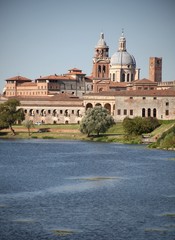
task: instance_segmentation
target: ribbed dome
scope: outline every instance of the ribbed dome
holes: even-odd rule
[[[132,65],[132,66],[136,67],[136,62],[134,56],[129,54],[127,51],[119,51],[115,53],[114,53],[111,58],[111,65]]]

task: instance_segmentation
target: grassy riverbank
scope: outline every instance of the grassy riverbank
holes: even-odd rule
[[[108,142],[117,142],[126,143],[137,144],[142,142],[142,137],[140,136],[127,136],[124,131],[123,127],[122,122],[119,122],[112,126],[105,134],[101,134],[100,136],[94,136],[88,137],[80,132],[78,124],[66,125],[35,125],[30,131],[30,136],[27,129],[22,125],[17,125],[13,126],[14,129],[16,134],[17,135],[13,136],[9,129],[4,129],[0,131],[0,138],[3,139],[58,139],[81,140],[91,141]],[[161,121],[161,126],[156,129],[151,133],[150,134],[151,138],[154,142],[161,137],[161,135],[175,124],[175,121],[163,121],[162,123]],[[156,144],[153,144],[152,147],[156,147]]]
[[[34,126],[30,131],[30,136],[26,128],[22,125],[16,125],[12,127],[14,128],[16,135],[14,136],[12,135],[9,129],[4,129],[0,131],[0,138],[5,139],[29,139],[33,138],[44,139],[66,139],[85,140],[89,140],[111,142],[115,141],[122,142],[125,135],[122,123],[118,123],[111,127],[105,134],[98,136],[100,137],[93,136],[89,138],[85,135],[81,133],[79,129],[79,125],[42,125],[38,126],[38,125]]]

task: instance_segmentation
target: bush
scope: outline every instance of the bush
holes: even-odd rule
[[[160,125],[157,119],[155,118],[148,118],[136,117],[132,119],[126,117],[123,122],[123,126],[126,133],[130,135],[140,135],[144,133],[149,133],[151,132]]]

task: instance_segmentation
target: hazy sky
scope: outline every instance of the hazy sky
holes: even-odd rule
[[[20,75],[33,79],[52,74],[65,74],[67,70],[75,67],[81,69],[89,76],[92,70],[92,60],[94,53],[94,48],[98,41],[101,32],[104,32],[106,41],[109,47],[109,53],[111,57],[118,49],[118,40],[121,35],[122,28],[124,28],[124,33],[127,43],[127,51],[135,57],[137,65],[141,70],[141,78],[148,78],[148,67],[149,57],[154,56],[163,58],[163,81],[175,80],[175,0],[127,0],[123,1],[119,0],[21,0],[0,0],[0,93],[5,84],[5,79],[13,76]]]

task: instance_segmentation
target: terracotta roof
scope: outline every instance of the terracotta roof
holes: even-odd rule
[[[131,84],[133,83],[134,85],[141,84],[152,84],[157,85],[157,82],[154,82],[148,79],[145,78],[138,80],[135,80],[131,82],[128,83]]]
[[[73,68],[68,70],[68,71],[72,71],[81,72],[83,71],[77,68]]]
[[[6,79],[6,81],[13,81],[11,80],[16,81],[28,81],[26,82],[33,81],[31,79],[21,76],[16,76]]]
[[[33,82],[25,82],[23,83],[22,83],[18,86],[37,86],[37,83]]]
[[[156,97],[163,96],[174,96],[175,98],[175,90],[170,89],[166,89],[164,90],[131,90],[115,91],[111,91],[107,92],[103,91],[98,93],[91,93],[84,95],[87,96],[158,96]]]
[[[108,87],[125,87],[126,89],[127,83],[123,82],[110,82],[110,86]]]
[[[72,102],[77,101],[83,101],[80,98],[70,94],[66,93],[59,93],[61,94],[57,94],[49,96],[18,96],[8,97],[11,98],[16,98],[20,100],[21,101],[27,100],[28,101],[38,101],[38,103],[41,101],[68,101]]]
[[[68,77],[64,75],[55,75],[57,74],[53,75],[45,76],[35,79],[38,80],[76,80],[74,78]]]

